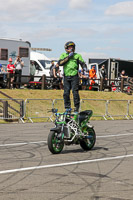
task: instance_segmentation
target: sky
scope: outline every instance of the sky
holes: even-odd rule
[[[43,52],[48,57],[54,59],[58,59],[63,52],[65,52],[64,45],[67,41],[73,41],[76,45],[76,53],[80,53],[85,61],[88,62],[88,58],[117,58],[129,60],[133,60],[133,1],[119,0],[18,0],[0,0],[0,38],[11,38],[20,39],[30,42],[32,47],[43,48],[51,48],[52,52]]]

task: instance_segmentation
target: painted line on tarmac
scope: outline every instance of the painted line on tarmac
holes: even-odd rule
[[[29,142],[19,143],[5,144],[1,144],[0,147],[13,146],[18,146],[30,144],[34,144],[47,143],[47,141],[39,141],[35,142]]]
[[[133,133],[126,133],[124,134],[117,134],[107,135],[99,136],[95,136],[98,138],[102,138],[115,137],[126,136],[133,135]]]
[[[30,171],[32,170],[43,169],[57,167],[69,166],[73,165],[91,163],[105,161],[115,160],[119,159],[123,159],[133,157],[133,154],[128,154],[130,155],[125,155],[113,157],[103,158],[91,160],[87,160],[79,161],[64,163],[54,164],[48,165],[38,166],[23,168],[15,169],[0,171],[0,174],[17,173],[16,172]]]
[[[43,143],[47,144],[47,141],[38,141],[36,142],[29,142],[19,143],[5,144],[1,144],[0,147],[17,146],[25,145],[32,144],[36,144]],[[96,138],[104,138],[115,137],[126,136],[133,135],[133,133],[127,133],[123,134],[119,134],[115,135],[115,134],[110,135],[96,136]]]

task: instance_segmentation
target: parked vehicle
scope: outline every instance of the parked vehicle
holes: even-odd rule
[[[22,41],[20,38],[20,40],[8,39],[0,39],[0,64],[2,64],[2,66],[7,66],[8,63],[8,59],[12,57],[13,63],[18,55],[19,55],[24,62],[24,66],[22,71],[22,75],[29,75],[30,73],[30,68],[29,70],[30,62],[30,49],[31,45],[30,42],[26,41]]]
[[[7,66],[8,62],[8,59],[11,57],[13,61],[13,63],[18,55],[19,55],[24,62],[24,66],[22,71],[22,75],[26,75],[29,76],[30,74],[30,62],[32,59],[35,63],[36,69],[35,76],[42,76],[44,73],[46,76],[50,76],[49,72],[50,70],[51,60],[43,54],[32,50],[30,42],[21,40],[9,39],[0,39],[0,64],[2,64],[2,66]],[[44,50],[49,51],[52,49],[38,48],[33,48],[36,50]],[[29,79],[23,78],[22,81],[29,81]],[[36,81],[40,79],[41,78],[35,78]]]
[[[51,129],[49,134],[48,137],[48,147],[51,153],[55,154],[59,154],[63,149],[64,145],[79,144],[83,150],[87,151],[92,149],[94,147],[96,140],[96,135],[93,126],[89,124],[89,120],[92,115],[92,110],[87,110],[77,113],[71,113],[71,109],[67,109],[64,113],[58,113],[58,110],[56,109],[52,109],[52,111],[54,114],[56,118],[54,124],[55,122],[55,127]]]
[[[41,76],[45,74],[46,76],[50,76],[50,69],[51,63],[51,59],[50,59],[43,54],[35,51],[31,51],[30,55],[30,59],[32,62],[33,60],[36,68],[35,76]],[[40,78],[37,78],[37,77],[33,80],[38,81],[39,81]]]
[[[107,78],[110,79],[118,79],[120,74],[122,70],[125,70],[126,74],[130,77],[133,77],[133,61],[124,60],[112,58],[101,59],[95,58],[89,58],[88,65],[89,63],[89,68],[90,68],[94,65],[95,65],[97,73],[97,77],[99,77],[99,70],[104,63],[107,75]]]

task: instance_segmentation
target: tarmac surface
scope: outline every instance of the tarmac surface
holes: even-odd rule
[[[61,154],[57,155],[52,155],[47,148],[47,138],[50,128],[54,127],[53,123],[46,123],[4,124],[0,124],[0,200],[62,200],[60,199],[67,200],[73,199],[78,200],[124,200],[133,200],[133,120],[121,120],[116,121],[90,121],[96,131],[97,139],[95,146],[90,152],[83,151],[79,145],[75,145],[65,146]]]

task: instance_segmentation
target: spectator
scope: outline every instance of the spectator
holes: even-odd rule
[[[124,78],[122,79],[127,80],[128,76],[126,75],[125,70],[122,70],[120,74],[120,78]]]
[[[22,67],[23,69],[24,63],[18,55],[14,63],[14,64],[16,68],[15,69],[15,75],[14,82],[18,82],[21,83]],[[20,88],[20,84],[19,84],[15,86],[19,87],[17,88]]]
[[[80,82],[82,86],[82,90],[85,90],[88,84],[89,78],[89,70],[88,72],[87,68],[82,68],[84,69],[79,70],[79,76],[81,80],[80,81]]]
[[[30,61],[30,80],[28,81],[34,81],[35,71],[36,73],[36,68],[34,62],[35,61]]]
[[[55,68],[55,64],[53,60],[51,62],[50,70],[49,74],[50,72],[50,77],[54,77],[53,69]]]
[[[66,53],[62,53],[60,57],[58,62],[59,66],[63,66],[64,72],[64,96],[63,94],[65,107],[67,109],[71,108],[70,94],[70,90],[72,89],[74,100],[75,111],[78,112],[79,110],[80,104],[79,87],[79,81],[78,70],[79,64],[80,64],[82,68],[87,66],[85,64],[85,63],[81,55],[77,53],[75,53],[75,43],[71,41],[70,41],[65,44],[65,49]]]
[[[105,65],[102,65],[102,66],[99,71],[100,78],[106,79],[107,81],[106,69],[105,70]]]
[[[107,76],[106,72],[105,65],[102,65],[102,66],[99,71],[100,79],[103,78],[103,85],[106,85],[107,83]]]
[[[2,65],[0,63],[0,73],[3,74],[3,82],[7,82],[6,81],[7,76],[6,78],[6,72]]]
[[[58,88],[57,86],[60,85],[59,86],[60,89],[63,89],[63,79],[61,75],[61,71],[60,73],[58,62],[55,66],[54,64],[53,71],[53,75],[54,79],[53,82],[56,83],[57,87],[56,85],[55,89],[56,88]]]
[[[12,65],[12,58],[9,58],[8,62],[9,60],[9,64],[7,66],[7,72],[11,74],[11,88],[13,88],[13,84],[14,78],[13,74],[15,73],[15,67],[13,63]]]
[[[92,85],[96,84],[95,83],[95,79],[97,78],[95,67],[96,66],[92,66],[92,68],[89,72],[90,84],[89,90],[92,90]]]

